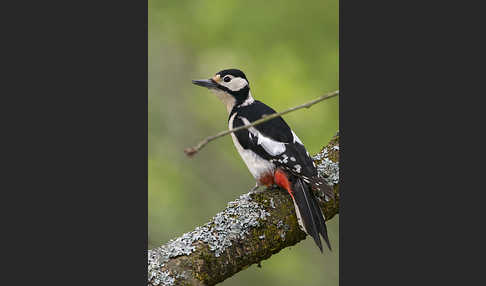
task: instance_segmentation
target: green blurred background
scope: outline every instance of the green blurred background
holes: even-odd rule
[[[278,111],[309,101],[324,93],[338,89],[338,0],[292,1],[173,1],[149,0],[149,135],[149,177],[148,220],[149,250],[206,222],[225,207],[227,202],[235,199],[254,186],[254,180],[237,153],[229,136],[213,141],[192,159],[185,156],[182,149],[193,145],[203,138],[227,128],[227,113],[221,102],[209,91],[191,84],[191,80],[208,78],[221,69],[238,68],[244,71],[249,80],[253,97],[266,103]],[[333,252],[325,251],[323,255],[309,238],[293,247],[285,249],[262,263],[262,269],[254,265],[226,280],[220,285],[338,285],[339,247],[339,216],[327,223]],[[284,117],[305,144],[311,154],[318,152],[338,130],[338,97],[318,104],[307,110],[299,110]]]

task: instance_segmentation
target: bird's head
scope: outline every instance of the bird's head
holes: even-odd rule
[[[215,74],[212,78],[205,80],[192,80],[193,84],[205,87],[209,89],[216,94],[221,101],[226,105],[228,112],[230,112],[234,106],[249,104],[253,102],[253,98],[251,97],[249,83],[244,73],[237,69],[226,69]]]

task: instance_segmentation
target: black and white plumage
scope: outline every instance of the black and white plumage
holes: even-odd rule
[[[310,188],[323,190],[327,197],[331,198],[333,194],[332,190],[318,174],[315,164],[301,141],[295,133],[280,116],[252,127],[231,133],[234,145],[251,173],[255,178],[258,185],[269,185],[276,184],[288,191],[293,200],[299,224],[304,231],[313,237],[322,253],[322,247],[319,233],[323,237],[330,250],[331,249],[328,237],[324,218],[316,198]],[[206,87],[213,91],[225,105],[229,114],[228,125],[230,129],[245,125],[255,121],[266,115],[276,113],[273,109],[252,97],[248,81],[244,73],[236,69],[227,69],[219,72],[209,80],[203,80],[193,81],[194,84]]]

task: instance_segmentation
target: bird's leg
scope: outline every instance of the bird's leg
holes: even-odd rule
[[[270,190],[277,189],[280,188],[276,185],[275,184],[267,185],[260,184],[259,182],[256,182],[255,186],[250,190],[250,193],[263,191],[266,190]],[[258,190],[262,187],[266,187],[262,190]]]
[[[256,191],[260,186],[258,183],[259,182],[257,182],[254,187],[250,190],[250,193],[252,193]]]

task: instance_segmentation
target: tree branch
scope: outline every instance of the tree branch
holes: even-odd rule
[[[265,116],[264,117],[253,122],[249,124],[232,129],[219,132],[215,135],[207,137],[198,143],[196,146],[187,148],[184,151],[187,156],[191,157],[194,155],[206,145],[210,142],[216,139],[237,131],[255,126],[264,122],[280,116],[294,111],[300,109],[305,108],[309,108],[313,105],[324,100],[331,98],[335,96],[339,95],[339,90],[334,91],[323,95],[318,98],[308,102],[301,105],[290,108],[284,111]]]
[[[285,248],[293,245],[306,238],[306,234],[299,228],[295,214],[293,202],[287,193],[279,189],[274,189],[244,194],[238,199],[229,203],[226,209],[216,215],[207,223],[161,246],[148,251],[148,285],[214,285],[220,282],[253,264],[258,263]],[[335,199],[327,202],[323,199],[324,193],[316,193],[321,207],[326,220],[332,219],[339,211],[339,166],[339,137],[337,134],[314,158],[319,174],[325,177],[329,183],[334,185]]]

